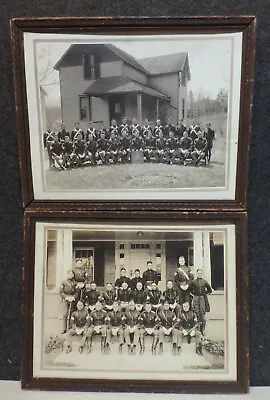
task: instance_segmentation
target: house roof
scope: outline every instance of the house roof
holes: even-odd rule
[[[187,66],[188,76],[188,80],[191,80],[190,73],[188,57],[188,52],[183,52],[181,53],[177,53],[171,54],[152,57],[143,58],[138,60],[143,67],[147,70],[150,75],[156,75],[169,73],[183,71],[186,64]]]
[[[116,76],[112,77],[106,77],[97,79],[94,83],[93,82],[83,94],[96,95],[101,95],[123,93],[142,93],[150,95],[158,98],[169,99],[169,97],[163,93],[157,90],[145,85],[138,82],[130,79],[124,76]]]

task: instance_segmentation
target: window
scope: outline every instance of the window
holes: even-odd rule
[[[191,266],[191,268],[194,264],[194,251],[193,247],[188,247],[188,266]]]
[[[48,230],[47,235],[47,247],[46,268],[46,285],[47,289],[51,290],[55,288],[56,284],[56,230]]]
[[[212,286],[214,290],[224,290],[224,245],[222,233],[220,234],[222,235],[214,235],[214,236],[210,241],[211,268],[211,286]]]
[[[92,54],[88,54],[83,56],[84,75],[84,79],[87,80],[94,80],[99,78],[100,76],[100,64],[99,57],[96,55]]]
[[[182,119],[185,119],[185,100],[186,99],[182,98]]]
[[[143,249],[148,249],[150,248],[150,244],[148,243],[131,243],[130,247],[132,250]]]
[[[77,258],[81,258],[82,260],[83,266],[84,266],[88,276],[89,281],[94,280],[94,249],[92,248],[75,248],[74,251],[74,262]]]
[[[159,243],[157,244],[156,245],[156,249],[161,249],[161,244]]]
[[[120,259],[123,259],[124,257],[124,253],[120,253]]]
[[[123,250],[125,247],[124,243],[122,243],[119,245],[119,249]]]
[[[80,120],[82,121],[86,120],[90,120],[91,119],[90,106],[90,101],[89,97],[85,96],[80,96],[79,98],[80,116]]]

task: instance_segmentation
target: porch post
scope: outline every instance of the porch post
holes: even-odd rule
[[[142,123],[142,95],[141,93],[137,93],[137,116],[138,124],[141,125]]]
[[[204,231],[203,234],[204,253],[204,277],[211,285],[211,264],[210,245],[210,232],[208,231]]]
[[[64,229],[63,234],[63,271],[66,277],[67,274],[67,271],[73,267],[72,256],[72,230],[70,229]]]
[[[160,106],[159,102],[159,98],[157,98],[156,101],[156,119],[159,119],[159,104]]]
[[[203,245],[202,238],[203,240],[202,231],[194,231],[194,273],[196,276],[196,271],[198,268],[202,268],[202,270],[204,266],[203,261]]]

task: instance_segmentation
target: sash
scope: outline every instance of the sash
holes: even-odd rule
[[[83,326],[82,328],[76,327],[75,330],[77,335],[81,335],[84,331],[84,330]]]
[[[180,271],[184,276],[187,281],[189,280],[189,276],[188,275],[181,267],[180,265],[179,267],[177,268],[181,270]]]
[[[94,332],[98,334],[101,333],[102,326],[100,325],[94,327]]]
[[[74,301],[74,296],[72,295],[66,295],[65,300],[66,301],[70,303]]]
[[[112,327],[111,330],[111,332],[113,336],[117,336],[119,329],[119,327]]]
[[[172,330],[172,326],[171,328],[167,328],[163,327],[163,331],[165,335],[170,335]]]
[[[127,326],[127,330],[128,329],[130,333],[134,333],[137,328],[137,325],[136,325],[132,327],[131,326]]]
[[[152,335],[154,332],[154,328],[145,328],[145,330],[148,335]]]

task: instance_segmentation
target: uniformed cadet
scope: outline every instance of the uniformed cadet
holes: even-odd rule
[[[117,294],[117,299],[120,303],[121,309],[126,309],[130,300],[132,299],[132,290],[128,287],[128,283],[125,281],[124,280],[120,288],[118,289]]]
[[[70,269],[67,274],[67,279],[62,282],[59,292],[61,297],[63,300],[63,308],[64,326],[63,331],[66,332],[69,330],[69,326],[70,318],[71,314],[74,309],[74,305],[77,300],[78,296],[76,288],[76,283],[74,277],[74,272]]]
[[[169,308],[174,311],[177,317],[180,311],[180,306],[178,303],[179,299],[178,297],[178,293],[173,287],[173,282],[172,280],[168,280],[167,283],[167,287],[162,296],[164,300],[166,300],[169,304]]]
[[[109,147],[108,141],[105,137],[105,133],[103,132],[100,133],[100,138],[97,142],[97,154],[99,159],[99,163],[104,164],[106,164],[108,161],[109,156],[108,149],[108,145]]]
[[[76,166],[80,167],[84,165],[84,163],[86,160],[86,147],[82,134],[78,132],[74,137],[74,159],[73,159]]]
[[[183,134],[186,130],[187,128],[184,124],[184,123],[183,119],[181,119],[176,127],[176,131],[175,135],[179,141],[182,138]]]
[[[111,139],[111,135],[114,134],[117,138],[119,134],[119,126],[117,124],[116,120],[112,120],[111,122],[111,126],[109,128],[109,135]]]
[[[185,258],[185,257],[181,255],[178,259],[177,271],[174,274],[174,282],[177,288],[178,289],[179,289],[182,282],[184,281],[190,283],[194,278],[194,276],[192,272],[191,271],[191,267],[186,265]]]
[[[200,162],[206,155],[207,142],[205,138],[204,139],[201,131],[198,131],[197,136],[198,136],[196,140],[195,138],[194,145],[194,149],[191,154],[193,161],[196,166],[199,166]]]
[[[133,131],[133,138],[131,142],[131,149],[132,151],[136,151],[143,150],[144,144],[144,142],[142,138],[139,133],[139,129],[138,131],[137,129]]]
[[[62,145],[58,138],[58,134],[56,133],[54,133],[54,139],[50,144],[50,150],[49,150],[51,157],[56,164],[63,170],[65,170],[66,169],[63,164],[63,152]]]
[[[93,121],[89,121],[89,125],[87,131],[86,130],[85,141],[88,142],[89,140],[89,135],[94,136],[92,137],[96,140],[98,135],[97,130],[94,125]]]
[[[160,133],[162,133],[163,135],[161,136],[164,136],[164,127],[161,124],[161,120],[159,119],[157,119],[156,124],[153,130],[154,135],[156,138],[160,137]]]
[[[103,121],[97,135],[97,140],[101,138],[101,134],[104,134],[104,138],[108,140],[109,140],[110,136],[110,134],[109,130],[106,129],[104,122]]]
[[[89,348],[89,352],[91,352],[92,346],[92,339],[93,335],[97,334],[101,334],[101,351],[107,352],[105,351],[107,351],[109,347],[106,340],[107,334],[107,313],[103,308],[101,302],[98,301],[96,304],[96,309],[92,311],[89,315],[90,319],[90,326],[87,331],[87,334],[86,334],[88,342]]]
[[[153,309],[156,313],[157,312],[161,305],[161,301],[162,293],[158,288],[156,282],[152,282],[150,290],[148,291],[148,295],[149,301],[152,307],[152,311]]]
[[[136,268],[134,271],[135,276],[131,280],[131,286],[132,290],[135,290],[137,286],[138,281],[139,282],[142,282],[144,288],[144,283],[143,279],[140,275],[140,269]]]
[[[51,143],[54,141],[54,136],[55,132],[50,129],[49,129],[44,133],[43,138],[43,142],[44,146],[47,150],[49,162],[49,166],[50,168],[54,166],[54,161],[52,157],[52,154],[50,148]]]
[[[206,155],[208,163],[209,163],[211,159],[213,144],[214,139],[215,141],[215,131],[212,129],[210,121],[207,125],[206,123],[206,129],[204,132],[204,138],[205,138],[207,142]]]
[[[120,277],[116,279],[115,284],[115,289],[117,290],[121,288],[122,287],[122,283],[125,282],[127,283],[128,287],[132,288],[132,286],[131,279],[126,276],[126,268],[122,267],[120,270]]]
[[[145,335],[152,335],[153,339],[151,349],[152,349],[152,353],[155,353],[154,349],[156,348],[158,340],[158,335],[157,322],[158,318],[156,313],[155,312],[151,310],[151,304],[150,302],[146,302],[144,309],[144,310],[140,315],[140,322],[141,326],[140,331],[140,340],[141,354],[143,354],[145,350]]]
[[[77,306],[77,310],[73,312],[72,312],[70,320],[71,329],[67,332],[66,343],[67,347],[66,351],[68,353],[72,351],[72,337],[76,335],[81,336],[81,339],[79,348],[79,352],[82,353],[86,342],[87,338],[86,334],[90,324],[90,319],[87,310],[84,309],[84,304],[80,301],[78,301]]]
[[[151,126],[149,124],[148,118],[147,120],[146,118],[143,126],[142,129],[142,137],[145,138],[149,136],[149,132],[153,133],[152,130]]]
[[[88,140],[86,144],[86,160],[90,162],[91,165],[96,165],[97,161],[97,141],[93,134],[89,132],[87,136]]]
[[[72,158],[73,148],[73,144],[71,140],[69,135],[65,135],[65,140],[62,145],[63,153],[63,164],[65,168],[73,167],[72,166]]]
[[[146,161],[151,161],[152,158],[155,157],[156,151],[156,139],[153,137],[152,132],[151,130],[150,130],[144,140],[144,156]]]
[[[167,122],[168,122],[164,129],[164,136],[167,140],[168,139],[170,135],[169,136],[170,132],[173,132],[175,135],[176,129],[175,125],[172,124],[170,118],[169,118]]]
[[[68,136],[70,137],[70,133],[66,130],[66,126],[65,123],[62,123],[61,125],[61,129],[58,134],[58,138],[61,143],[63,143],[65,141],[65,137]]]
[[[180,342],[182,346],[182,341],[184,337],[187,337],[188,344],[189,342],[190,344],[192,336],[196,338],[196,352],[198,355],[202,355],[202,335],[199,328],[200,324],[197,320],[197,317],[194,311],[190,309],[190,306],[188,302],[184,302],[186,303],[183,303],[183,308],[180,314],[179,313],[180,335],[181,340]]]
[[[180,331],[176,327],[177,323],[177,319],[174,311],[170,310],[170,306],[169,301],[165,299],[163,305],[163,307],[159,310],[158,315],[158,319],[159,331],[158,329],[159,344],[160,348],[159,349],[160,354],[162,354],[163,350],[164,336],[172,335],[172,351],[175,356],[177,352],[177,348],[181,347],[181,342]]]
[[[206,320],[205,316],[206,312],[210,312],[210,305],[207,296],[212,293],[212,289],[208,281],[203,278],[203,270],[198,267],[197,271],[197,278],[193,280],[190,284],[190,291],[193,296],[193,301],[192,303],[194,311],[196,314],[198,322],[201,323],[200,328],[202,334],[204,334],[205,327],[206,323]]]
[[[76,287],[78,290],[79,295],[79,299],[82,300],[82,295],[85,287],[86,275],[86,271],[85,267],[81,258],[77,258],[75,267],[73,268],[75,283],[76,281]]]
[[[188,132],[186,131],[183,132],[183,136],[180,140],[179,145],[179,157],[181,162],[186,166],[187,164],[186,160],[190,157],[193,145],[193,143],[192,139],[188,136]]]
[[[71,139],[73,142],[78,139],[78,134],[82,135],[81,136],[81,139],[84,140],[84,133],[82,129],[81,130],[79,122],[77,122],[76,121],[75,126],[74,130],[71,133]]]
[[[109,156],[108,159],[113,161],[112,162],[115,164],[117,164],[118,160],[119,142],[119,140],[117,136],[113,133],[112,132],[110,140],[108,142],[108,152]]]
[[[119,353],[123,353],[122,352],[124,341],[124,330],[125,318],[124,313],[120,310],[118,301],[114,301],[112,306],[112,310],[108,312],[107,317],[107,343],[111,343],[112,342],[112,338],[118,337],[119,345]]]
[[[128,137],[128,132],[125,128],[121,131],[121,135],[119,143],[118,160],[123,162],[129,162],[130,160],[131,148],[130,150],[131,143],[130,139]]]
[[[157,271],[152,268],[153,264],[152,261],[149,260],[147,263],[147,269],[143,272],[143,276],[144,286],[146,288],[150,291],[152,282],[155,282],[157,285],[159,281],[159,277]]]
[[[140,126],[137,122],[137,119],[135,118],[133,118],[131,128],[131,133],[134,137],[135,136],[135,132],[139,131],[138,132],[140,137],[142,133],[142,131]]]
[[[156,147],[155,158],[156,162],[162,162],[165,156],[166,146],[166,140],[163,135],[163,133],[161,130],[158,135],[158,137],[156,141]]]
[[[123,131],[127,132],[126,133],[126,135],[129,139],[130,137],[130,126],[127,122],[126,117],[123,117],[122,119],[122,123],[119,128],[119,133],[121,138],[123,135]]]
[[[136,310],[134,301],[130,300],[128,304],[128,306],[125,312],[125,324],[124,335],[125,341],[128,347],[128,353],[131,354],[135,354],[136,352],[136,347],[138,343],[140,334],[140,312]]]
[[[165,154],[166,160],[168,164],[173,164],[174,161],[178,153],[179,144],[174,135],[174,133],[175,132],[171,131],[169,133],[169,138],[166,143],[166,150]]]
[[[195,119],[193,119],[192,124],[189,129],[189,136],[193,141],[194,142],[196,138],[197,140],[198,135],[197,134],[200,130],[200,126],[196,123]]]
[[[102,299],[106,311],[111,311],[113,308],[113,303],[114,303],[116,298],[116,294],[113,288],[113,287],[112,283],[107,283],[106,287],[106,291],[102,294]]]
[[[90,283],[86,283],[85,287],[85,291],[84,291],[82,296],[82,300],[85,306],[89,311],[93,311],[96,307],[97,302],[100,300],[100,293],[101,292],[97,291],[97,286],[95,282],[93,281]]]
[[[135,306],[138,311],[142,311],[144,303],[146,302],[147,298],[147,293],[144,291],[142,282],[137,282],[136,287],[136,288],[132,293],[132,299],[134,300]]]

